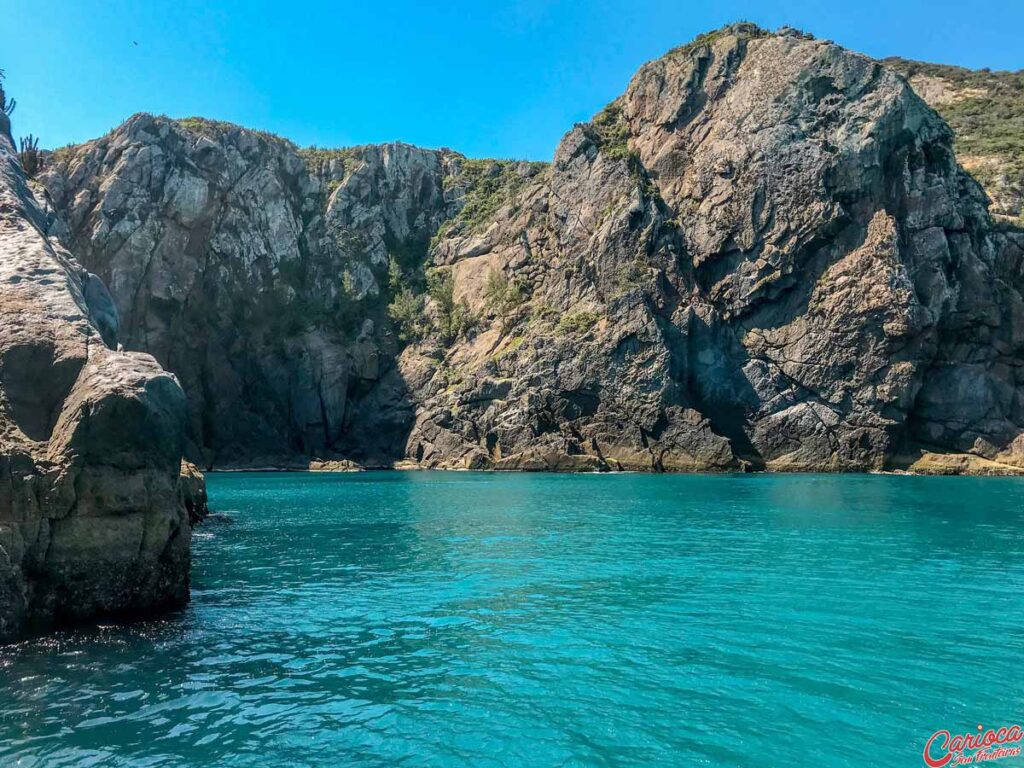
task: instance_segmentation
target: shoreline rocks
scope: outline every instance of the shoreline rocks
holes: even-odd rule
[[[184,439],[185,396],[174,376],[163,370],[149,353],[116,351],[109,296],[96,278],[81,267],[67,251],[43,235],[44,218],[25,180],[9,138],[0,135],[0,642],[27,632],[98,617],[146,615],[183,605],[189,600],[190,520],[179,495],[179,472]]]

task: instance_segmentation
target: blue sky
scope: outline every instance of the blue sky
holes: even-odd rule
[[[257,2],[5,0],[0,27],[0,68],[7,69],[7,92],[18,100],[13,133],[38,135],[42,146],[52,147],[100,136],[136,111],[217,118],[279,133],[302,145],[341,146],[398,139],[428,147],[448,146],[473,156],[549,159],[562,134],[621,93],[638,66],[701,32],[745,18],[772,29],[786,23],[874,56],[894,55],[973,67],[1024,69],[1024,1],[889,0],[799,0],[795,2],[669,2],[665,0],[565,2],[534,0],[498,3],[444,2]]]

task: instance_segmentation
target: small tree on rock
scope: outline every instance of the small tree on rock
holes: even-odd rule
[[[465,300],[455,301],[454,294],[454,280],[451,271],[447,269],[432,269],[427,274],[427,291],[437,310],[437,329],[442,340],[446,343],[450,343],[469,330],[475,323],[475,319]]]
[[[502,333],[506,332],[513,326],[520,315],[520,310],[527,300],[526,290],[517,280],[510,281],[501,271],[493,270],[488,275],[483,296],[501,322]]]

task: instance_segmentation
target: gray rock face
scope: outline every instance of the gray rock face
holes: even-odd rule
[[[743,25],[721,31],[643,67],[622,97],[590,124],[576,127],[561,143],[550,175],[525,194],[527,205],[499,215],[491,249],[454,259],[456,281],[475,259],[528,285],[529,307],[510,329],[485,331],[463,347],[488,354],[463,364],[463,350],[445,350],[423,394],[409,452],[428,463],[491,466],[560,466],[568,455],[574,463],[654,469],[711,469],[749,465],[779,470],[867,470],[884,468],[907,446],[925,445],[1020,465],[1012,443],[1021,432],[1020,234],[994,232],[979,188],[954,162],[949,129],[899,78],[872,60],[796,34],[769,35]],[[444,387],[457,369],[463,384]]]
[[[442,185],[444,154],[399,144],[355,150],[300,153],[287,141],[222,124],[137,115],[109,136],[78,148],[42,178],[59,218],[51,227],[110,288],[122,320],[121,336],[126,347],[147,350],[178,375],[189,396],[189,432],[195,458],[220,464],[274,462],[289,454],[321,454],[345,443],[362,399],[381,377],[383,359],[394,354],[396,343],[384,330],[389,254],[409,264],[424,262],[430,237],[440,225],[446,205]]]
[[[151,355],[140,352],[117,353],[104,343],[116,344],[117,319],[106,289],[62,248],[43,235],[44,218],[27,186],[8,137],[0,136],[0,617],[0,642],[29,629],[106,614],[139,614],[186,603],[189,594],[190,526],[178,485],[184,435],[185,397],[175,378],[160,368]]]
[[[42,177],[53,205],[50,226],[111,289],[128,347],[148,350],[180,376],[190,399],[190,438],[207,463],[258,462],[260,456],[290,453],[332,458],[409,460],[423,466],[576,469],[714,470],[747,467],[780,470],[867,470],[911,464],[922,450],[972,455],[976,460],[934,464],[997,472],[1021,467],[1023,303],[1020,290],[1024,234],[991,223],[980,187],[955,163],[949,127],[895,73],[865,57],[794,32],[769,34],[746,24],[715,31],[641,68],[622,97],[565,136],[550,167],[465,160],[454,153],[391,145],[340,151],[298,151],[286,142],[229,126],[137,116],[109,136],[63,154]],[[421,323],[395,322],[395,265],[417,294],[425,264],[449,288],[420,296]]]
[[[887,57],[884,64],[907,77],[914,90],[947,121],[956,135],[955,148],[958,161],[980,183],[991,200],[990,211],[995,219],[1019,227],[1024,226],[1024,131],[1020,127],[1024,118],[1024,70],[1015,72],[969,69]]]

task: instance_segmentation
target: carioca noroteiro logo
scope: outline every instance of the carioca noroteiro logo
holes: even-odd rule
[[[1024,730],[1017,724],[986,730],[979,723],[976,733],[953,735],[947,730],[936,731],[928,740],[925,746],[923,756],[925,764],[931,768],[941,768],[985,762],[998,759],[1020,756],[1021,752],[1020,742],[1024,739]]]

